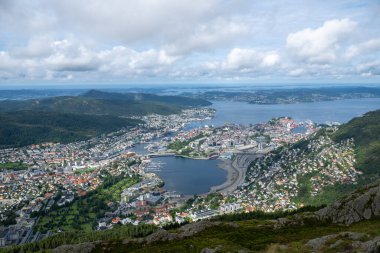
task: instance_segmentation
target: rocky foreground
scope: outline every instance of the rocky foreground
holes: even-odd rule
[[[257,225],[257,228],[267,229],[272,229],[273,233],[278,233],[284,230],[290,229],[303,230],[305,226],[311,223],[318,223],[323,224],[327,227],[335,226],[335,230],[341,232],[324,234],[319,237],[311,238],[302,241],[302,246],[299,246],[300,252],[366,252],[375,253],[380,252],[380,225],[377,232],[370,231],[366,232],[358,232],[350,231],[353,224],[359,224],[368,220],[373,220],[378,222],[380,215],[380,181],[355,192],[329,206],[312,213],[302,213],[284,218],[280,218],[276,220],[266,221],[265,224]],[[115,250],[119,252],[128,252],[131,244],[135,246],[133,252],[141,252],[135,249],[136,245],[141,245],[142,249],[147,247],[144,252],[152,245],[153,249],[158,249],[165,248],[167,244],[180,243],[185,240],[200,236],[206,233],[211,233],[212,229],[221,229],[239,232],[245,228],[245,222],[229,222],[201,221],[185,225],[174,231],[169,231],[161,229],[146,237],[135,239],[126,239],[118,243],[118,250],[115,249],[112,243],[101,241],[71,245],[62,245],[52,251],[56,253],[76,252],[80,253],[99,252],[112,252]],[[266,250],[259,252],[293,252],[294,247],[293,243],[273,243],[268,246]],[[216,246],[214,244],[209,247],[196,248],[190,248],[188,252],[236,252],[221,244]],[[239,252],[254,252],[247,248],[242,248]],[[246,221],[247,224],[253,221]]]
[[[368,220],[380,216],[380,184],[379,182],[376,184],[370,185],[355,192],[329,206],[322,209],[316,212],[320,220],[330,220],[334,223],[349,225],[358,222],[362,220]]]

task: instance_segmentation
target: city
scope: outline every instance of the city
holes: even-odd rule
[[[353,142],[349,141],[336,145],[324,137],[311,141],[308,147],[312,152],[320,152],[312,158],[296,150],[281,149],[280,157],[273,161],[271,152],[281,147],[285,147],[314,135],[320,128],[310,121],[301,123],[289,118],[276,118],[265,123],[247,126],[231,124],[227,124],[221,127],[206,126],[185,130],[181,130],[192,122],[201,122],[213,117],[213,109],[186,109],[181,115],[151,115],[140,117],[146,123],[136,127],[122,130],[83,141],[68,144],[50,143],[37,144],[22,148],[1,150],[1,164],[14,166],[14,169],[2,169],[0,173],[0,188],[1,218],[7,226],[3,227],[2,246],[7,245],[34,242],[53,234],[75,226],[82,229],[110,229],[116,224],[130,224],[137,225],[141,223],[163,226],[173,223],[184,223],[209,218],[221,214],[262,210],[268,212],[276,210],[292,210],[303,205],[300,201],[296,201],[300,187],[300,176],[320,170],[318,166],[328,165],[321,173],[310,178],[314,195],[323,189],[324,181],[334,185],[334,181],[354,183],[359,172],[354,169]],[[149,170],[154,162],[151,157],[173,155],[195,159],[217,159],[225,164],[220,167],[228,172],[228,180],[223,185],[212,187],[209,193],[197,196],[190,196],[175,192],[166,191],[161,187],[166,183]],[[113,188],[113,197],[101,204],[107,207],[92,212],[87,221],[76,224],[71,219],[56,223],[56,213],[86,197],[103,186],[109,178],[119,178],[118,186]],[[134,146],[140,143],[145,143],[146,153],[140,154],[132,151]],[[300,159],[295,163],[303,168],[289,167],[289,161],[295,162],[295,158]],[[69,209],[67,214],[75,215],[81,211]],[[235,169],[240,177],[231,177]]]
[[[0,253],[125,253],[380,253],[380,2],[372,0],[307,1],[143,0],[82,1],[16,0],[0,0]]]

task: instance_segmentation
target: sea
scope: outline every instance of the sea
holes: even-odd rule
[[[262,123],[276,117],[286,116],[291,117],[298,121],[302,121],[311,120],[316,123],[321,124],[332,122],[346,123],[353,118],[360,116],[369,111],[373,110],[380,109],[380,98],[368,98],[364,99],[351,99],[330,101],[309,103],[285,104],[264,105],[250,104],[242,102],[220,101],[213,101],[212,108],[216,109],[215,117],[210,120],[206,120],[202,122],[194,122],[185,127],[185,131],[193,128],[208,125],[221,126],[227,123],[243,124],[244,125]],[[211,187],[224,183],[227,178],[227,173],[218,167],[218,160],[198,160],[176,157],[164,157],[152,158],[152,162],[159,165],[154,172],[158,174],[165,182],[165,190],[175,191],[187,195],[201,194],[209,192]],[[144,145],[136,145],[134,151],[141,153],[145,153]]]

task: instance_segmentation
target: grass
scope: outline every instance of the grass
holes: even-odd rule
[[[21,162],[9,162],[7,163],[0,163],[0,171],[3,170],[24,170],[28,169],[28,166],[25,164]]]
[[[163,252],[168,253],[173,252],[200,252],[206,248],[214,249],[218,247],[218,252],[237,252],[241,250],[248,252],[289,252],[300,253],[311,252],[306,244],[309,240],[327,235],[336,234],[343,232],[355,232],[367,234],[360,241],[366,241],[380,235],[380,219],[359,222],[350,226],[343,226],[319,222],[314,220],[305,220],[304,225],[296,225],[275,229],[273,227],[273,221],[269,220],[248,220],[233,222],[232,226],[230,222],[225,222],[206,229],[199,233],[187,238],[149,244],[138,242],[123,242],[124,239],[136,237],[145,236],[153,232],[156,228],[152,226],[116,226],[113,230],[84,232],[82,231],[61,233],[35,244],[28,244],[24,246],[15,246],[13,250],[7,249],[1,252],[20,252],[21,248],[25,247],[23,252],[33,252],[38,249],[43,250],[49,250],[63,244],[72,244],[84,242],[92,242],[97,241],[95,250],[91,252],[134,252],[138,253]],[[340,236],[329,240],[325,252],[334,252],[338,249],[342,250],[350,248],[351,241],[344,237]],[[337,242],[338,240],[342,240],[338,247],[333,250],[327,247]],[[178,229],[168,231],[171,232],[178,231]]]
[[[95,170],[97,169],[94,167],[87,167],[89,168],[80,169],[75,171],[75,174],[86,174],[94,171]]]
[[[111,230],[86,232],[82,231],[75,231],[59,233],[35,243],[30,243],[22,245],[4,248],[0,248],[0,253],[32,252],[53,252],[52,249],[65,244],[73,244],[85,242],[92,242],[102,240],[109,240],[111,241],[128,238],[135,238],[145,236],[151,233],[156,230],[156,227],[149,225],[141,225],[137,226],[129,225],[124,226],[117,226]]]
[[[231,226],[226,223],[221,225],[209,228],[194,236],[185,239],[154,243],[149,245],[133,244],[124,245],[116,243],[106,246],[113,252],[199,252],[205,248],[214,248],[222,246],[219,252],[236,252],[240,250],[245,250],[252,252],[309,252],[309,249],[304,244],[309,240],[326,235],[347,231],[366,233],[372,237],[380,235],[380,220],[364,221],[348,227],[329,224],[321,224],[317,222],[313,224],[300,225],[278,229],[273,229],[268,221],[249,220],[245,221],[237,222],[238,228]],[[282,251],[282,245],[286,244],[288,248]],[[99,245],[96,252],[101,252],[101,245]]]

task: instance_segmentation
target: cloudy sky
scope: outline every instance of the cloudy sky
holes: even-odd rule
[[[318,0],[294,0],[290,1],[268,0],[97,0],[0,0],[0,84],[19,83],[25,84],[46,83],[203,83],[307,82],[366,83],[380,81],[380,1]]]

